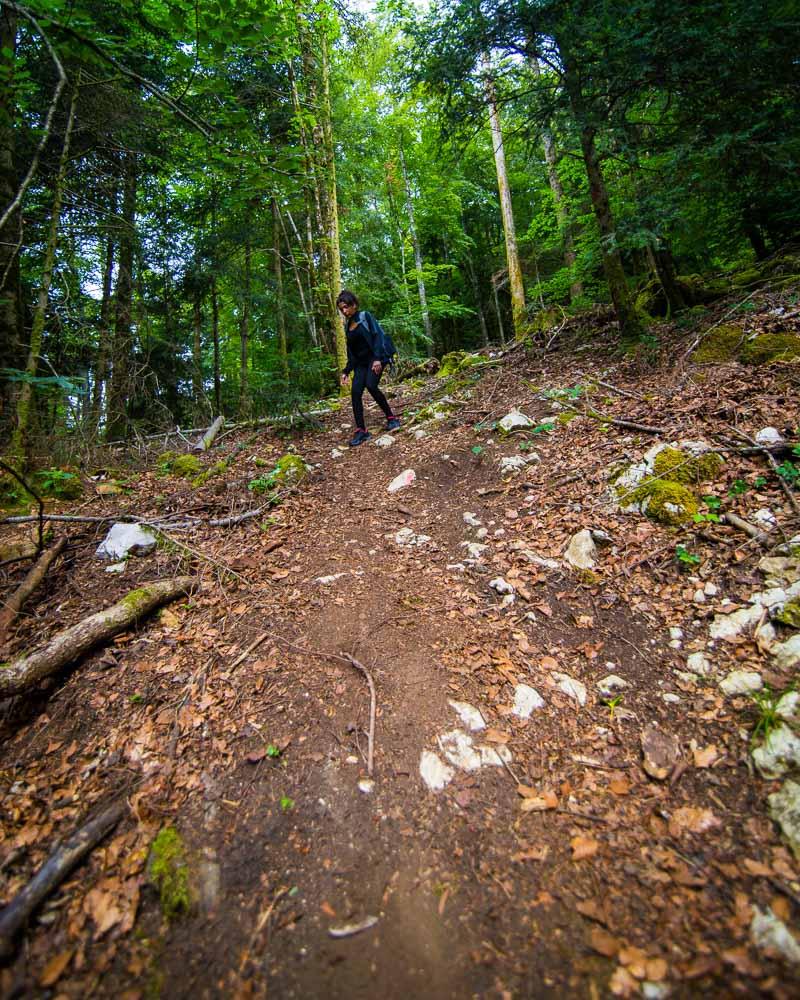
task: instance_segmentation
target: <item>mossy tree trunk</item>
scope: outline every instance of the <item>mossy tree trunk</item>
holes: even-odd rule
[[[80,76],[73,88],[66,128],[54,187],[50,224],[40,284],[33,316],[26,368],[27,380],[23,382],[17,401],[17,420],[11,447],[12,456],[18,467],[23,470],[29,467],[31,456],[31,436],[35,401],[33,380],[37,374],[42,346],[48,304],[59,234],[64,187],[69,163],[69,153],[80,82]]]
[[[346,336],[336,304],[336,299],[342,286],[337,187],[330,84],[330,64],[327,25],[323,22],[320,28],[321,49],[322,115],[325,203],[325,238],[329,266],[327,278],[328,293],[327,302],[327,321],[334,345],[338,371],[346,366]]]
[[[284,378],[288,381],[289,374],[288,363],[286,325],[284,290],[281,250],[281,224],[279,208],[277,200],[274,196],[271,201],[273,224],[273,242],[274,270],[276,297],[276,322],[278,337],[278,344],[281,367]]]
[[[399,146],[399,156],[403,177],[407,211],[409,219],[409,230],[414,252],[417,286],[421,312],[426,341],[426,352],[428,356],[432,356],[433,344],[433,338],[431,321],[427,303],[427,296],[424,278],[422,252],[415,221],[413,198],[402,143]]]
[[[243,284],[240,301],[239,324],[240,354],[240,376],[238,414],[240,419],[248,419],[251,414],[252,406],[249,379],[249,347],[250,325],[252,248],[249,235],[245,241],[244,254],[244,269]]]
[[[515,339],[520,339],[525,336],[527,315],[524,286],[516,236],[511,194],[508,179],[502,131],[494,83],[489,71],[489,56],[484,56],[483,61],[486,101],[488,106],[504,233],[512,309],[512,320]]]
[[[98,349],[92,393],[91,416],[92,430],[97,431],[102,415],[103,390],[108,376],[108,369],[111,350],[111,324],[113,273],[115,260],[116,242],[115,233],[118,208],[118,177],[113,178],[108,197],[108,221],[109,229],[105,240],[102,291],[98,332]]]

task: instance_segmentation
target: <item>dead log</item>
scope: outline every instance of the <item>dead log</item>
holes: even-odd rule
[[[197,578],[185,576],[151,583],[131,592],[111,607],[96,613],[56,635],[42,648],[21,656],[6,664],[0,664],[0,698],[12,696],[30,689],[43,679],[53,674],[94,647],[126,629],[161,605],[191,592],[198,584]]]
[[[224,425],[225,419],[223,415],[219,415],[199,440],[194,444],[194,450],[204,452],[208,450],[221,429]]]
[[[112,830],[127,811],[127,804],[125,798],[120,798],[88,821],[63,844],[57,847],[34,877],[0,913],[0,962],[13,956],[15,937],[39,905],[67,876],[86,855]]]
[[[724,515],[724,521],[748,535],[755,541],[764,546],[768,545],[770,541],[768,534],[764,531],[732,512],[726,512]]]
[[[52,564],[62,552],[68,542],[65,535],[51,548],[43,552],[17,589],[11,596],[0,613],[0,647],[5,643],[9,629],[25,603],[41,584]]]

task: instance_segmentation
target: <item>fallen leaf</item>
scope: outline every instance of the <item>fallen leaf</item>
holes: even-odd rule
[[[646,953],[643,949],[633,946],[626,946],[621,949],[618,957],[621,964],[637,979],[644,979],[646,975],[648,958]]]
[[[772,876],[772,870],[770,867],[752,859],[747,858],[743,860],[743,865],[748,874],[755,877],[768,877]]]
[[[577,835],[571,839],[572,856],[573,860],[580,860],[594,856],[597,852],[600,845],[598,841],[589,836],[581,835]]]
[[[558,799],[554,792],[549,790],[544,792],[541,796],[536,797],[524,798],[520,805],[521,811],[523,812],[544,811],[557,808],[558,804]]]
[[[494,728],[490,728],[485,731],[483,738],[487,743],[504,744],[509,743],[510,735]]]
[[[666,978],[668,970],[667,962],[661,958],[656,958],[647,960],[645,968],[647,972],[645,977],[648,981],[659,982]]]
[[[752,977],[758,977],[762,975],[762,969],[760,965],[751,958],[746,947],[742,946],[735,948],[727,949],[721,953],[724,963],[731,965],[741,975]]]
[[[620,950],[621,945],[618,939],[601,927],[594,926],[591,930],[589,943],[591,948],[598,953],[608,958],[616,957]]]
[[[512,862],[518,863],[529,860],[540,861],[544,861],[547,857],[549,853],[549,849],[546,845],[539,848],[524,850],[511,855]]]
[[[609,789],[614,795],[621,796],[628,795],[632,786],[630,781],[626,778],[622,777],[618,777],[611,780],[609,784]]]
[[[73,954],[73,950],[68,950],[55,955],[46,965],[38,981],[41,987],[50,987],[54,985],[62,975],[69,963]]]
[[[596,901],[592,900],[581,900],[576,905],[576,909],[580,914],[588,919],[593,920],[599,923],[606,924],[606,919]]]
[[[266,749],[261,749],[250,753],[245,757],[246,761],[251,764],[256,764],[263,760],[266,756]]]
[[[331,918],[335,918],[337,914],[331,904],[325,900],[320,904],[320,908],[325,915]]]
[[[712,744],[705,748],[701,749],[695,749],[693,752],[693,759],[696,768],[707,768],[712,766],[719,758],[719,754],[716,745]]]
[[[720,821],[709,808],[682,807],[674,811],[669,822],[669,831],[671,836],[678,837],[686,833],[692,833],[697,834],[706,832],[721,825]]]
[[[624,967],[618,967],[615,971],[609,983],[609,987],[613,995],[625,998],[638,994],[639,990],[638,983]]]
[[[544,656],[540,661],[540,667],[545,670],[558,670],[559,664],[557,660],[550,656]]]

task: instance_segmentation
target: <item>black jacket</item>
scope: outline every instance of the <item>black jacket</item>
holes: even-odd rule
[[[356,368],[363,367],[370,367],[375,360],[379,360],[384,367],[390,360],[386,353],[384,343],[384,333],[378,321],[368,311],[360,311],[355,316],[345,320],[345,329],[347,348],[347,364],[343,373],[347,375]],[[355,329],[349,329],[352,318],[356,321]]]

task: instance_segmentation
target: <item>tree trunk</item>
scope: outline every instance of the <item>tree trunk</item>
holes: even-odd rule
[[[112,287],[115,251],[115,232],[118,208],[118,178],[114,177],[109,195],[108,213],[109,229],[106,237],[103,273],[102,295],[99,318],[98,341],[98,350],[92,396],[91,425],[94,432],[98,429],[102,414],[103,389],[107,378],[109,359],[111,348],[111,325]]]
[[[498,325],[498,329],[501,346],[505,347],[506,343],[505,331],[504,328],[498,293],[497,282],[492,275],[491,284],[496,317]]]
[[[648,247],[648,254],[652,268],[665,296],[670,313],[686,308],[686,301],[682,290],[677,281],[674,259],[669,248],[663,241],[659,241],[659,246],[655,249]]]
[[[488,346],[489,341],[488,330],[478,278],[471,258],[468,254],[464,259],[475,299],[481,333],[481,342],[483,347]]]
[[[309,299],[306,299],[301,275],[286,228],[283,216],[278,205],[278,215],[284,240],[286,244],[297,287],[302,310],[306,318],[311,340],[315,347],[319,346],[319,338],[317,334],[314,309],[310,303],[314,288],[309,287]],[[286,214],[292,227],[293,232],[299,247],[303,244],[291,213],[287,210]]]
[[[515,340],[524,337],[526,329],[526,305],[524,287],[517,245],[511,196],[507,173],[502,131],[493,80],[489,74],[489,64],[488,55],[482,60],[486,75],[485,80],[486,99],[488,107],[503,222],[512,306],[512,317]]]
[[[245,266],[239,320],[240,352],[240,380],[238,413],[240,420],[249,418],[252,408],[252,402],[250,393],[248,361],[250,326],[251,285],[251,256],[252,252],[251,243],[249,237],[245,240]]]
[[[277,199],[272,197],[273,233],[274,272],[276,289],[276,323],[277,327],[279,355],[284,378],[288,381],[289,374],[287,348],[286,323],[281,252],[281,222]]]
[[[40,285],[33,317],[26,369],[28,379],[36,378],[42,346],[48,304],[59,234],[62,201],[65,181],[69,163],[69,153],[79,86],[79,79],[74,85],[54,189],[50,225]],[[30,437],[34,411],[34,387],[32,381],[23,381],[17,402],[17,423],[12,442],[11,453],[21,469],[29,467],[31,455],[31,442]]]
[[[193,319],[192,382],[195,411],[199,414],[208,414],[208,402],[205,394],[203,376],[202,353],[202,293],[198,286],[194,289],[193,300]]]
[[[130,391],[130,368],[132,357],[132,327],[133,271],[136,231],[137,161],[136,153],[127,149],[123,155],[123,193],[122,214],[119,245],[119,260],[114,300],[115,317],[112,350],[112,367],[108,390],[106,432],[106,440],[117,440],[127,437],[128,430],[127,407]]]
[[[19,250],[22,240],[22,215],[18,209],[10,217],[0,232],[0,367],[18,368],[22,362],[23,326],[20,287]],[[17,176],[15,164],[15,127],[16,109],[13,102],[12,89],[16,44],[16,15],[4,6],[0,12],[0,78],[4,82],[0,89],[0,207],[4,208],[12,202],[17,190]],[[0,418],[5,418],[12,401],[12,383],[4,379],[0,385]]]
[[[415,222],[412,193],[402,145],[399,146],[399,155],[403,177],[407,211],[409,219],[409,227],[414,253],[418,292],[423,323],[426,340],[426,354],[432,357],[433,343],[432,326],[427,304],[427,298],[424,280],[422,253]]]
[[[222,411],[221,398],[220,357],[219,332],[219,310],[216,275],[213,275],[211,281],[212,327],[213,349],[215,414],[220,415]]]
[[[334,343],[338,370],[342,370],[347,362],[345,330],[336,305],[336,299],[341,288],[341,263],[339,239],[339,221],[336,182],[336,172],[330,88],[330,66],[327,36],[323,25],[321,33],[322,69],[322,118],[324,149],[326,204],[325,236],[327,245],[329,269],[327,280],[329,290],[328,303],[328,322]]]

